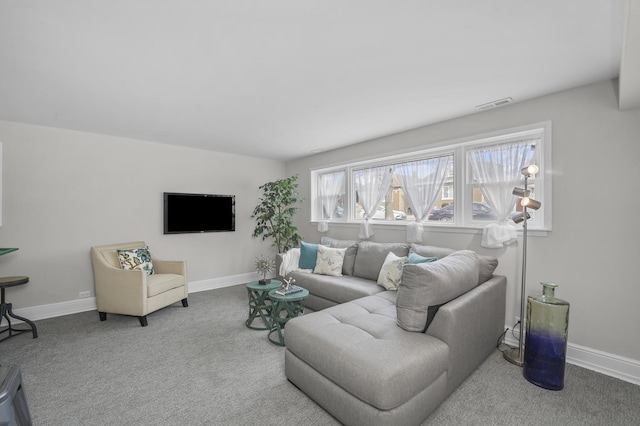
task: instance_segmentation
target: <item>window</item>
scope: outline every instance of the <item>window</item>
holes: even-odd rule
[[[321,211],[320,216],[321,220],[339,219],[343,217],[344,208],[345,186],[345,171],[337,171],[333,172],[320,174],[318,178],[318,199]]]
[[[531,218],[528,222],[529,230],[551,230],[551,157],[551,122],[539,124],[451,142],[445,142],[407,153],[311,171],[312,191],[312,221],[328,220],[332,222],[359,223],[365,220],[374,224],[402,225],[417,219],[427,226],[447,228],[483,228],[488,223],[510,219],[523,209],[511,193],[512,187],[524,185],[523,177],[519,172],[522,165],[537,164],[541,171],[530,178],[527,184],[533,198],[543,203],[538,211],[529,211]],[[341,187],[331,193],[336,200],[331,219],[325,209],[332,206],[325,189],[329,176],[340,176]]]
[[[442,189],[442,193],[441,198],[443,200],[452,200],[453,198],[453,185],[452,183],[450,184],[445,184]]]

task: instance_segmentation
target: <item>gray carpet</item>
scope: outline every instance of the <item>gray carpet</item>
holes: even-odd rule
[[[96,311],[37,321],[39,336],[36,340],[25,334],[0,343],[0,364],[20,364],[30,410],[35,425],[165,425],[174,424],[197,425],[335,425],[339,423],[286,380],[283,370],[283,348],[267,342],[266,331],[249,330],[243,325],[248,313],[246,289],[242,285],[189,295],[189,308],[182,308],[179,303],[150,315],[148,327],[142,328],[136,318],[109,314],[107,322],[100,322]],[[485,362],[423,425],[495,425],[510,424],[545,425],[640,425],[640,387],[572,365],[567,366],[564,390],[556,392],[538,388],[522,378],[521,369],[504,361],[497,350]]]

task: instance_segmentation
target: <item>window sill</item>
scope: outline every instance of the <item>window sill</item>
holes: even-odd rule
[[[481,234],[484,229],[481,227],[463,227],[452,225],[433,225],[423,224],[425,232],[459,233],[460,234]],[[386,223],[377,221],[372,221],[371,223],[374,229],[383,229],[396,230],[401,227],[404,227],[410,221],[399,221]],[[350,228],[359,227],[361,222],[329,222],[329,227],[345,227]],[[551,230],[528,229],[528,236],[533,237],[546,237]],[[319,221],[310,221],[310,224],[317,225]],[[522,229],[517,230],[518,235],[522,234]]]

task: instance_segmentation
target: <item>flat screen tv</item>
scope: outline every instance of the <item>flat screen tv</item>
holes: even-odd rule
[[[219,232],[228,232],[235,231],[235,195],[174,193],[163,193],[164,201],[164,234]]]

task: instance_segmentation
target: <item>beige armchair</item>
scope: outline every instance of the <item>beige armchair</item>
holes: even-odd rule
[[[133,249],[147,246],[143,241],[92,247],[91,253],[94,275],[97,308],[101,321],[105,321],[108,313],[137,316],[142,326],[147,326],[147,315],[157,310],[177,302],[181,300],[183,306],[187,308],[188,286],[186,271],[186,263],[182,261],[165,261],[152,257],[154,273],[148,276],[145,271],[122,269],[117,253],[117,249]]]

